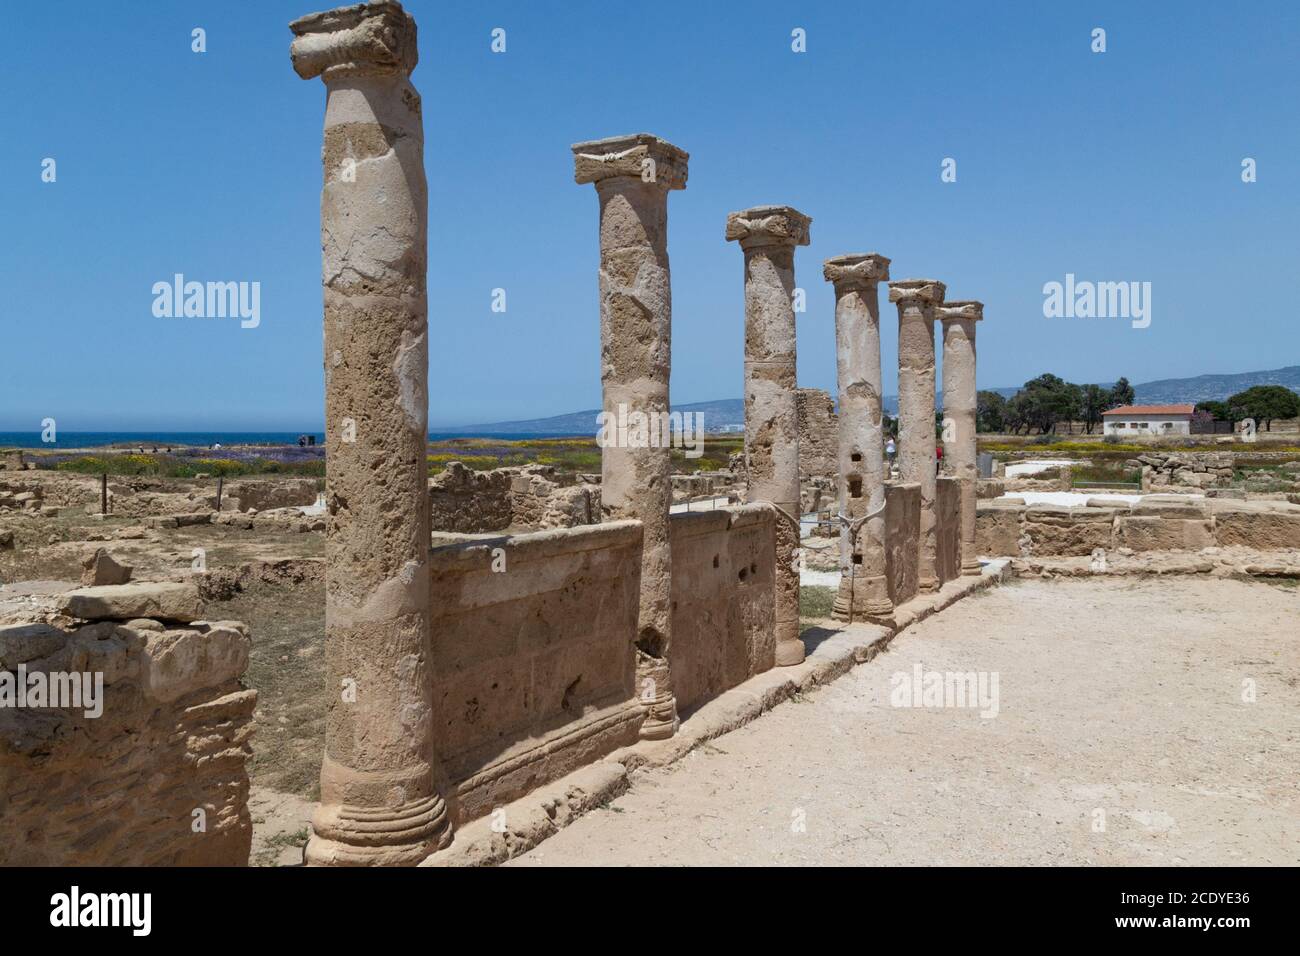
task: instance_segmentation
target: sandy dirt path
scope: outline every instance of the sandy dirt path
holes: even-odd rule
[[[580,820],[510,865],[1163,864],[1300,864],[1300,593],[1293,587],[1223,579],[1187,578],[1017,582],[965,600],[901,634],[885,653],[801,701],[783,704],[753,723],[704,746],[671,768],[637,774],[630,792]],[[998,677],[997,716],[981,718],[979,707],[893,707],[896,672],[910,679],[917,664],[925,671],[984,672]]]

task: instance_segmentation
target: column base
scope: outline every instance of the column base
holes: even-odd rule
[[[972,563],[968,563],[964,560],[961,567],[961,574],[964,576],[975,576],[982,573],[981,566],[977,559]]]
[[[869,621],[875,623],[883,623],[892,619],[894,604],[886,597],[878,596],[887,589],[887,583],[882,576],[853,578],[843,574],[833,606],[831,615],[833,619],[850,623],[854,621]]]
[[[777,643],[775,651],[775,667],[792,666],[802,663],[806,656],[806,650],[802,640],[798,638]]]
[[[639,739],[648,740],[660,740],[672,737],[678,729],[680,722],[676,707],[675,695],[669,693],[656,698],[645,705],[645,715],[638,732]]]
[[[660,740],[672,737],[677,731],[680,721],[677,711],[675,696],[671,690],[670,673],[666,660],[652,658],[638,650],[639,659],[636,674],[637,689],[638,695],[643,695],[649,690],[654,691],[650,697],[640,699],[646,713],[638,732],[639,740]]]
[[[313,816],[311,823],[312,832],[306,848],[305,861],[309,866],[415,866],[434,852],[447,846],[453,839],[444,801],[438,794],[433,795],[395,807],[367,807],[321,804]]]
[[[928,578],[923,578],[918,581],[918,591],[924,593],[932,593],[940,589],[940,583],[937,577],[930,577]]]

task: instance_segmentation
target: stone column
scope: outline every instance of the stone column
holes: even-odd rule
[[[306,860],[317,865],[416,864],[451,838],[446,808],[434,782],[428,550],[430,541],[427,483],[427,331],[426,262],[427,205],[420,98],[408,78],[417,61],[416,24],[397,2],[379,2],[312,14],[293,22],[292,66],[302,79],[320,76],[326,85],[321,214],[327,450],[326,626],[325,652],[329,700],[319,808],[313,818]]]
[[[945,285],[933,279],[891,281],[889,299],[898,306],[899,322],[899,430],[898,455],[901,481],[920,484],[921,498],[918,586],[921,591],[934,591],[939,585],[936,569],[936,434],[935,407],[936,387],[934,333],[934,307],[943,301]]]
[[[935,310],[943,329],[942,393],[945,428],[953,440],[944,442],[945,459],[960,482],[961,498],[961,571],[963,575],[979,575],[980,567],[975,548],[976,518],[976,484],[978,476],[976,426],[977,399],[976,380],[976,323],[982,319],[982,303],[975,301],[945,302]]]
[[[782,667],[803,662],[806,649],[799,637],[799,573],[798,568],[800,492],[796,390],[796,341],[793,305],[795,245],[808,245],[810,218],[787,206],[761,206],[728,215],[725,239],[739,241],[745,256],[745,451],[748,502],[769,502],[777,507],[775,626],[775,664]]]
[[[874,253],[834,257],[824,262],[824,278],[834,284],[838,390],[840,557],[841,580],[832,616],[843,621],[887,619],[893,612],[886,574],[885,529],[885,466],[883,450],[881,360],[878,291],[878,282],[889,280],[889,258]]]
[[[675,733],[678,720],[670,673],[671,617],[671,565],[669,519],[672,497],[668,422],[671,348],[671,299],[667,236],[667,199],[669,191],[686,186],[688,153],[648,133],[574,144],[575,182],[595,184],[600,204],[600,303],[603,409],[601,420],[602,475],[601,504],[605,520],[634,518],[642,523],[644,537],[636,644],[638,696],[647,708],[639,733],[643,739],[663,739]]]

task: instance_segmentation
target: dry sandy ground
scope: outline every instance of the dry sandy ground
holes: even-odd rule
[[[1022,581],[965,600],[901,634],[888,651],[800,702],[786,704],[665,769],[638,774],[631,791],[569,827],[510,865],[1163,864],[1300,864],[1300,595],[1295,588],[1234,580],[1183,577],[1126,581]],[[891,706],[891,676],[921,663],[925,670],[998,673],[998,715],[987,719],[970,707],[912,708]],[[1255,702],[1243,701],[1247,681],[1253,681]]]

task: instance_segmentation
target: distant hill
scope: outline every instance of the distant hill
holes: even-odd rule
[[[1179,379],[1167,379],[1135,385],[1136,402],[1142,404],[1160,404],[1193,403],[1210,400],[1222,400],[1256,385],[1282,385],[1300,393],[1300,365],[1271,370],[1231,374],[1211,374]]]
[[[501,422],[458,427],[437,427],[430,430],[439,434],[453,434],[476,435],[487,433],[498,434],[520,434],[590,436],[596,433],[599,408],[544,418]],[[743,429],[743,400],[729,399],[672,406],[673,412],[692,413],[703,413],[705,431],[712,432]]]
[[[1300,392],[1300,366],[1290,366],[1274,370],[1229,374],[1209,374],[1187,378],[1161,380],[1134,385],[1136,404],[1165,404],[1194,403],[1209,400],[1221,400],[1255,385],[1279,384]],[[475,435],[487,433],[573,435],[591,435],[595,433],[598,408],[546,418],[434,429],[441,434]],[[744,412],[741,398],[675,405],[672,410],[679,412],[703,412],[706,432],[718,432],[743,429]],[[888,395],[883,398],[884,410],[891,415],[897,415],[897,396]],[[1020,390],[1018,386],[986,389],[1010,398]],[[1112,383],[1099,383],[1108,388]]]

